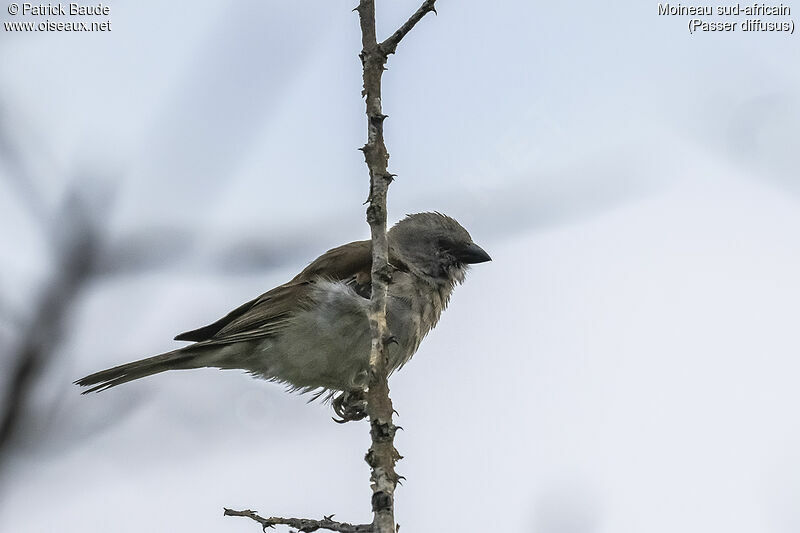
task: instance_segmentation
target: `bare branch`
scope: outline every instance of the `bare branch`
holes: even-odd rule
[[[396,31],[379,45],[387,56],[395,53],[397,47],[399,43],[427,13],[432,12],[436,15],[435,0],[425,0],[419,9]]]
[[[373,48],[377,43],[375,20],[375,9],[374,0],[360,0],[359,5],[354,9],[359,13],[362,38],[362,48],[365,50]]]
[[[256,511],[246,510],[240,511],[224,508],[224,516],[236,516],[249,518],[259,523],[264,530],[279,525],[285,525],[296,529],[301,532],[306,533],[313,532],[322,529],[343,533],[367,533],[372,531],[372,524],[363,524],[355,525],[347,523],[337,522],[332,520],[332,515],[319,520],[296,518],[284,518],[276,517],[264,518],[258,515]]]
[[[401,457],[394,445],[394,438],[397,428],[393,423],[394,410],[389,393],[388,381],[389,367],[386,347],[394,340],[387,326],[386,313],[387,291],[394,269],[388,262],[387,213],[387,190],[394,177],[388,170],[389,154],[385,144],[383,125],[387,116],[383,114],[381,100],[381,81],[388,55],[394,53],[399,42],[428,12],[434,11],[435,0],[426,0],[404,25],[381,44],[377,43],[375,17],[375,0],[360,0],[357,7],[362,35],[362,50],[359,56],[363,67],[363,95],[365,99],[368,132],[366,144],[361,148],[369,171],[370,181],[366,217],[370,227],[372,248],[371,286],[372,290],[368,315],[371,338],[371,347],[369,360],[370,376],[366,398],[370,425],[371,445],[365,457],[371,469],[373,523],[367,525],[355,526],[337,523],[327,518],[322,521],[301,519],[263,518],[251,511],[224,511],[228,516],[245,516],[257,521],[265,528],[277,524],[286,524],[304,531],[313,531],[323,528],[335,531],[383,533],[396,533],[394,514],[394,493],[400,477],[395,470],[395,464]]]
[[[394,447],[395,428],[392,418],[394,411],[389,393],[388,380],[389,371],[386,350],[387,339],[392,338],[386,323],[387,288],[392,276],[392,269],[388,262],[388,241],[386,232],[388,187],[394,177],[388,171],[389,154],[385,145],[383,127],[386,116],[382,113],[381,98],[381,80],[388,54],[376,43],[374,0],[361,0],[358,10],[362,34],[363,94],[365,98],[368,132],[367,141],[362,149],[370,175],[369,204],[366,213],[371,232],[372,248],[372,260],[371,277],[372,291],[368,317],[371,335],[370,376],[367,394],[367,411],[370,421],[372,442],[365,459],[371,468],[373,526],[376,533],[395,533],[394,494],[398,479],[394,466],[400,455]]]

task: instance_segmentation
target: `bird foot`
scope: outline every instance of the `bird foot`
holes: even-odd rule
[[[354,390],[352,391],[346,391],[341,393],[333,399],[332,406],[335,413],[339,418],[333,418],[334,421],[341,424],[346,422],[362,420],[368,416],[366,410],[367,404],[364,390]]]

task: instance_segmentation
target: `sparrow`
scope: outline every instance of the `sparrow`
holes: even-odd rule
[[[364,392],[368,386],[371,337],[367,316],[371,293],[371,240],[362,240],[333,248],[316,259],[291,280],[240,306],[212,324],[177,335],[174,340],[193,342],[187,346],[151,357],[97,372],[77,380],[75,384],[90,388],[83,393],[102,391],[130,381],[170,370],[203,368],[242,369],[256,377],[285,384],[290,391],[311,392],[331,400],[339,422],[364,418]],[[391,278],[387,291],[387,326],[392,338],[386,349],[390,372],[401,368],[416,352],[422,340],[437,323],[449,300],[455,286],[463,282],[469,265],[489,261],[490,257],[455,219],[436,212],[410,214],[393,226],[387,234]]]

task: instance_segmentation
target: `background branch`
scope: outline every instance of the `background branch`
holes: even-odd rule
[[[58,346],[71,306],[92,275],[101,242],[100,229],[89,213],[97,212],[100,198],[89,198],[77,183],[67,194],[62,208],[51,218],[39,223],[48,229],[47,242],[52,245],[51,253],[56,265],[53,276],[38,298],[35,310],[25,327],[12,357],[10,385],[3,399],[0,415],[0,461],[5,456],[23,416],[27,400],[36,377],[45,366]]]

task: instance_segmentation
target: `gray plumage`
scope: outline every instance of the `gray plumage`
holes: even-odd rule
[[[213,324],[178,335],[175,340],[193,341],[191,345],[159,355],[98,372],[76,381],[78,385],[92,387],[85,392],[100,391],[137,379],[169,370],[208,367],[245,370],[258,377],[287,384],[294,390],[317,391],[321,394],[362,390],[367,386],[370,335],[367,317],[370,296],[371,241],[356,241],[330,250],[315,260],[292,280],[267,292],[234,310]],[[387,325],[395,340],[387,348],[392,371],[406,363],[417,350],[422,339],[437,323],[455,286],[463,281],[468,264],[490,261],[488,254],[472,242],[469,233],[454,219],[438,213],[422,213],[407,216],[388,231],[389,262],[393,269],[387,297]]]

